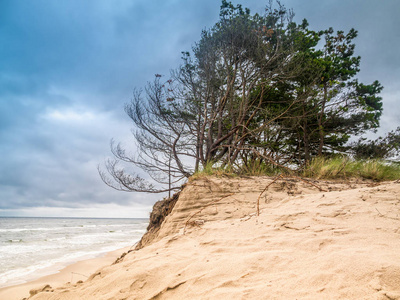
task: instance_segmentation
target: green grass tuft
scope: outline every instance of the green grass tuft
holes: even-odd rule
[[[193,180],[205,177],[212,176],[222,177],[223,176],[233,177],[237,175],[234,170],[232,166],[221,167],[217,167],[211,162],[209,162],[198,171],[191,176],[191,180]]]
[[[255,160],[250,160],[245,164],[241,165],[236,172],[240,175],[253,176],[275,176],[281,173],[285,173],[285,170],[277,167],[271,164],[266,163],[263,161],[258,160],[260,159],[253,159]]]

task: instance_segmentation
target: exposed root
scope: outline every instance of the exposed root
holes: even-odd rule
[[[136,246],[134,250],[138,250],[151,243],[157,236],[159,230],[164,220],[171,212],[177,201],[179,197],[180,192],[176,192],[171,198],[165,198],[164,200],[156,202],[153,207],[150,217],[150,221],[146,232]]]

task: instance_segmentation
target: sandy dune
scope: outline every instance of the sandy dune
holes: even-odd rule
[[[105,267],[81,284],[67,285],[36,294],[29,299],[264,299],[400,299],[400,183],[394,182],[380,184],[323,182],[313,182],[326,191],[321,191],[314,186],[298,180],[280,180],[271,185],[260,199],[260,215],[256,216],[256,203],[261,192],[272,180],[266,177],[250,178],[219,178],[199,179],[187,185],[171,213],[166,219],[152,243],[139,250],[128,253],[120,263]]]

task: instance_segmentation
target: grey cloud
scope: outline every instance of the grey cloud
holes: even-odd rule
[[[116,203],[134,207],[149,207],[159,196],[117,192],[104,185],[99,178],[96,168],[109,154],[109,141],[112,137],[129,145],[131,138],[131,124],[123,111],[123,104],[129,101],[134,87],[143,87],[157,72],[168,76],[169,70],[180,66],[181,51],[190,50],[194,43],[199,40],[202,29],[211,27],[218,19],[220,2],[213,0],[200,1],[92,0],[51,1],[39,0],[16,1],[5,0],[0,3],[0,35],[4,43],[0,51],[0,209],[27,214],[27,209],[56,214],[51,208],[74,208],[89,211],[91,207]],[[297,23],[307,17],[312,29],[321,30],[332,26],[336,30],[348,30],[353,27],[360,32],[356,42],[356,51],[362,58],[360,80],[369,83],[377,78],[385,88],[383,93],[385,110],[382,120],[382,133],[399,125],[397,102],[400,95],[398,87],[400,60],[398,55],[400,19],[396,16],[400,7],[400,2],[388,0],[376,1],[355,0],[349,1],[285,0],[283,5],[294,8]],[[248,0],[241,3],[255,12],[262,12],[267,1]]]

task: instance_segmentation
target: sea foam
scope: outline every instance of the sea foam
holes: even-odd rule
[[[144,233],[148,223],[148,219],[89,219],[67,218],[4,218],[0,217],[0,287],[8,286],[23,283],[30,280],[56,272],[63,266],[80,260],[94,257],[121,248],[134,245]]]

